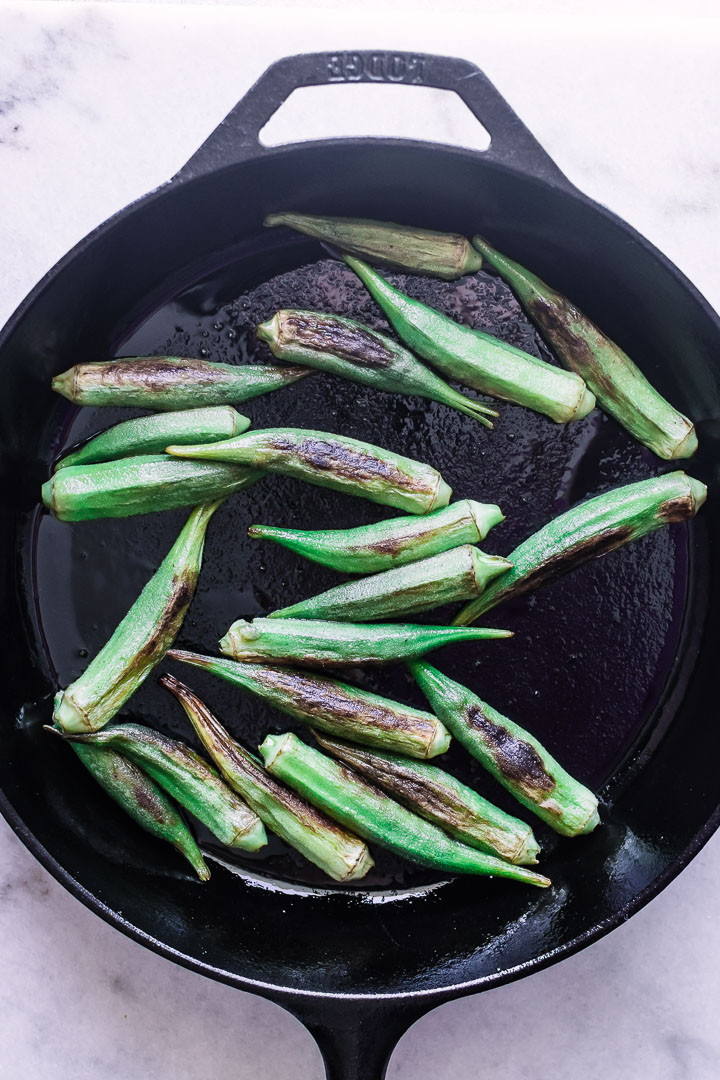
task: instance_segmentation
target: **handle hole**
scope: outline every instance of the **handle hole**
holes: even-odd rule
[[[454,91],[440,90],[428,87],[363,83],[327,85],[296,88],[260,131],[259,138],[262,145],[270,147],[307,140],[367,136],[391,138],[414,138],[478,150],[487,150],[490,144],[490,135]]]

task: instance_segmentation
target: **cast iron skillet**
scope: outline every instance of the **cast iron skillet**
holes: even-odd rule
[[[194,970],[265,996],[290,1010],[313,1031],[335,1080],[381,1077],[393,1045],[412,1021],[445,1000],[515,979],[569,955],[627,919],[681,871],[718,825],[717,769],[720,735],[714,708],[718,647],[716,470],[720,324],[693,286],[641,236],[570,185],[479,70],[460,60],[404,53],[293,56],[272,66],[174,179],[95,230],[42,280],[2,333],[3,596],[1,809],[30,851],[80,900],[133,938]],[[68,527],[38,512],[37,491],[57,450],[118,416],[72,409],[49,393],[50,376],[74,362],[145,351],[205,351],[220,360],[249,348],[251,322],[282,303],[322,305],[383,323],[350,275],[307,240],[260,228],[265,212],[284,208],[375,217],[486,235],[564,290],[639,361],[662,392],[698,422],[701,448],[689,469],[712,487],[698,522],[657,533],[496,614],[494,625],[510,625],[518,636],[483,650],[447,650],[437,662],[525,722],[583,779],[601,791],[604,826],[583,841],[557,842],[539,828],[554,889],[544,892],[483,879],[444,882],[384,857],[364,890],[328,889],[279,848],[232,870],[216,864],[209,886],[191,881],[174,852],[136,830],[93,785],[66,748],[41,733],[55,687],[73,678],[106,637],[172,542],[185,513]],[[658,471],[660,464],[601,413],[565,428],[508,405],[494,434],[443,407],[381,395],[319,376],[246,406],[256,426],[293,424],[338,430],[431,461],[449,478],[457,495],[500,500],[509,518],[486,545],[502,552],[573,501]],[[374,520],[377,507],[292,483],[266,480],[215,516],[199,593],[180,643],[209,650],[231,619],[325,587],[334,576],[284,552],[250,545],[243,533],[251,520],[316,525]],[[484,154],[405,140],[338,140],[265,149],[257,140],[262,125],[297,86],[354,81],[406,82],[455,90],[490,132],[492,145]],[[483,274],[453,285],[401,278],[414,294],[547,356],[505,287]],[[176,668],[249,743],[287,724],[219,684]],[[132,714],[188,737],[177,707],[152,679],[132,702]],[[401,671],[365,681],[408,700],[420,700]],[[457,772],[482,785],[485,781],[457,754]]]

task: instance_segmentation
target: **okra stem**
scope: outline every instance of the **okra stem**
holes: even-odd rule
[[[292,787],[315,805],[367,840],[375,842],[421,865],[448,872],[504,877],[543,887],[550,886],[549,880],[535,872],[494,857],[451,838],[434,825],[408,810],[345,766],[303,743],[292,733],[268,735],[260,747],[267,769]]]
[[[447,505],[452,492],[438,471],[427,465],[357,440],[325,432],[294,428],[256,430],[223,442],[193,446],[167,446],[167,452],[177,457],[218,461],[250,466],[277,473],[419,514]]]
[[[393,750],[420,758],[431,758],[446,751],[450,741],[446,728],[431,714],[376,695],[323,675],[288,668],[244,663],[178,650],[170,650],[168,657],[206,670],[254,694],[283,713],[329,734],[367,745]]]
[[[179,803],[199,820],[226,846],[254,852],[268,843],[264,827],[257,814],[224,783],[216,771],[186,745],[142,725],[128,723],[108,726],[94,734],[66,736],[76,744],[112,749],[128,757]]]
[[[238,403],[286,386],[312,373],[308,369],[286,366],[235,365],[212,363],[205,360],[166,356],[124,358],[110,361],[78,364],[52,379],[52,389],[77,405],[138,407],[164,411]]]
[[[535,865],[540,849],[529,826],[486,800],[471,788],[437,766],[413,760],[404,756],[368,749],[322,735],[316,732],[315,737],[321,748],[359,773],[368,781],[378,786],[411,810],[468,845],[520,865]]]
[[[618,488],[573,507],[544,526],[521,544],[509,556],[512,568],[460,611],[453,621],[454,625],[467,625],[501,602],[556,580],[579,565],[616,549],[667,524],[684,521],[695,515],[707,496],[706,485],[678,471]]]
[[[365,264],[349,255],[343,259],[358,275],[389,320],[398,335],[412,351],[427,360],[444,374],[474,389],[533,409],[561,422],[584,418],[595,406],[595,398],[578,375],[555,367],[487,334],[464,326],[401,293]]]
[[[385,391],[419,396],[444,403],[477,420],[488,428],[494,427],[487,417],[498,415],[497,411],[460,393],[420,362],[406,349],[389,337],[355,320],[313,311],[282,310],[257,328],[257,336],[267,344],[277,358],[307,365],[373,388]]]
[[[313,561],[345,573],[367,574],[405,565],[465,544],[474,544],[484,539],[490,529],[504,519],[500,508],[493,504],[483,504],[470,500],[462,500],[423,516],[403,516],[351,529],[309,531],[253,524],[248,530],[249,537],[272,540]]]
[[[98,730],[113,717],[142,683],[175,640],[194,594],[201,566],[206,529],[213,514],[221,503],[215,502],[194,509],[170,551],[106,644],[76,681],[56,695],[53,720],[65,734]]]
[[[229,785],[243,797],[267,826],[278,836],[335,880],[346,882],[360,880],[374,864],[367,846],[269,774],[258,761],[233,739],[201,700],[186,686],[168,674],[159,681],[176,696],[186,713],[199,739]]]
[[[160,454],[169,442],[192,443],[225,439],[244,432],[250,427],[250,420],[237,412],[230,405],[184,410],[158,415],[143,416],[117,424],[94,436],[76,450],[66,455],[56,463],[55,470],[73,466],[94,464],[128,456]]]
[[[256,619],[251,622],[240,620],[234,622],[219,643],[221,652],[238,661],[307,666],[336,667],[366,664],[388,664],[421,656],[441,646],[469,640],[487,640],[511,637],[511,631],[480,628],[463,630],[449,627],[404,624],[378,625],[340,623],[328,621],[296,619]]]
[[[267,215],[264,222],[266,226],[284,225],[347,252],[358,255],[380,265],[399,267],[418,274],[427,274],[449,280],[478,271],[482,266],[482,257],[464,236],[372,220],[321,216],[286,212]]]
[[[182,461],[164,454],[126,458],[92,465],[70,466],[60,469],[42,486],[42,498],[45,505],[60,521],[80,521],[109,517],[117,518],[181,508],[223,498],[247,488],[263,476],[260,471],[220,462]]]
[[[665,460],[690,457],[697,448],[697,436],[692,422],[668,403],[655,389],[629,356],[565,297],[522,266],[496,250],[479,235],[472,242],[486,260],[511,287],[529,315],[565,366],[582,377],[597,398],[598,403],[637,439]]]
[[[126,757],[110,749],[76,743],[72,748],[87,770],[112,799],[135,821],[148,833],[172,844],[188,861],[202,882],[209,879],[210,871],[194,838],[169,798],[142,770]]]
[[[408,666],[431,706],[463,746],[519,801],[559,833],[570,837],[590,832],[599,824],[597,798],[590,790],[571,777],[537,740],[525,730],[495,710],[465,687],[447,677],[426,662],[414,661]]]
[[[491,556],[470,545],[464,545],[426,559],[336,586],[317,595],[271,613],[270,618],[316,619],[361,622],[375,622],[425,611],[439,606],[478,597],[491,581],[509,570],[511,563],[498,556]]]

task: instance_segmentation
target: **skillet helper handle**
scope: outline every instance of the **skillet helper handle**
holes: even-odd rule
[[[224,119],[175,177],[176,181],[188,180],[269,152],[259,141],[259,132],[296,88],[326,84],[377,83],[424,86],[456,92],[490,135],[492,144],[484,153],[487,159],[532,175],[556,186],[574,190],[571,184],[482,71],[476,65],[458,58],[399,51],[313,52],[286,57],[272,64]]]
[[[361,998],[310,999],[302,1003],[296,1000],[292,1005],[282,1002],[310,1032],[316,1040],[324,1062],[327,1080],[384,1080],[391,1055],[400,1039],[412,1024],[428,1011],[428,1004],[418,1006],[417,1002],[396,1000]]]

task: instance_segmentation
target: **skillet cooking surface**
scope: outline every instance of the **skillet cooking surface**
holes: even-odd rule
[[[487,613],[483,624],[514,629],[515,639],[445,648],[432,656],[433,662],[537,735],[576,777],[599,791],[639,739],[649,734],[681,637],[688,573],[687,527],[674,525],[591,563],[556,584]],[[453,497],[499,503],[508,518],[481,545],[503,555],[549,519],[579,501],[668,468],[597,409],[583,421],[561,426],[531,411],[503,403],[494,433],[440,403],[382,393],[319,373],[290,388],[237,406],[252,418],[253,427],[300,426],[347,434],[433,464],[453,486]],[[57,686],[69,684],[99,649],[172,544],[188,510],[125,519],[63,524],[42,512],[27,536],[33,548],[32,624]],[[130,336],[117,343],[116,355],[166,354],[200,356],[229,363],[272,359],[253,334],[255,325],[282,307],[302,307],[351,316],[388,331],[381,313],[352,272],[330,258],[312,262],[318,248],[291,237],[265,257],[264,279],[258,283],[255,252],[186,287],[143,318]],[[321,529],[362,524],[399,512],[280,477],[268,477],[223,507],[211,523],[198,592],[177,643],[182,647],[217,653],[217,640],[235,618],[257,616],[344,579],[274,544],[248,540],[246,530],[252,522]],[[190,727],[175,700],[157,685],[157,674],[168,667],[198,691],[237,737],[253,749],[268,731],[304,728],[221,681],[183,665],[165,663],[136,694],[123,714],[193,742]],[[505,284],[481,272],[452,283],[396,273],[387,275],[399,288],[467,324],[487,331],[548,361],[552,357]],[[108,844],[107,821],[117,813],[104,799],[89,822],[81,812],[88,783],[70,752],[52,746],[58,755],[55,799],[60,800],[98,852],[146,868],[154,865],[157,844],[140,844],[129,821],[118,848]],[[257,856],[221,852],[253,875],[324,888],[328,878],[275,839]],[[603,808],[603,827],[592,837],[564,842],[525,811],[544,849],[541,869],[553,878],[561,861],[594,859],[613,833],[611,807]],[[59,400],[55,405],[56,453],[131,413],[127,410],[76,409]],[[509,922],[544,900],[524,887],[477,880],[467,884],[480,911],[502,907]],[[376,868],[355,889],[413,888],[441,880],[436,875],[376,849]],[[349,681],[423,707],[423,699],[402,667],[348,672]],[[514,813],[518,805],[456,744],[439,763]],[[450,608],[418,617],[419,621],[444,623]],[[206,833],[203,844],[219,853]]]

